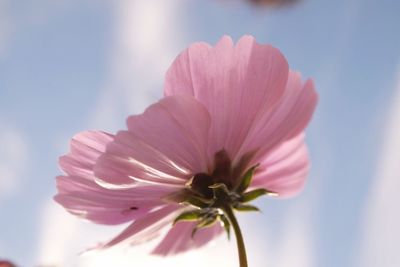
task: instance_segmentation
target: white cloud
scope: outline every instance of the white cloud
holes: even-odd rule
[[[158,266],[165,267],[186,266],[199,267],[207,265],[211,263],[217,266],[234,266],[237,262],[234,239],[229,243],[224,235],[202,248],[176,256],[165,258],[150,255],[149,253],[156,245],[159,239],[139,246],[132,247],[121,245],[102,251],[92,251],[86,252],[81,255],[78,254],[88,248],[92,247],[96,244],[110,239],[123,229],[124,226],[106,226],[96,225],[89,222],[84,222],[77,218],[67,213],[64,209],[54,202],[47,203],[42,215],[41,230],[40,234],[41,238],[39,245],[39,252],[36,261],[41,266],[67,266],[88,267],[119,266],[117,267],[134,266]],[[229,253],[232,253],[232,257],[226,258]]]
[[[94,128],[114,127],[120,126],[115,119],[143,111],[149,104],[162,95],[164,74],[174,58],[182,48],[177,46],[180,42],[180,37],[182,33],[182,15],[179,10],[183,4],[180,0],[164,1],[153,0],[141,1],[125,1],[117,1],[117,17],[114,48],[112,52],[111,73],[105,85],[105,89],[100,96],[96,107],[92,114],[91,122]]]
[[[279,247],[279,255],[275,262],[279,264],[275,266],[284,267],[294,267],[305,266],[309,267],[314,266],[314,254],[313,233],[311,227],[309,212],[312,207],[307,201],[301,206],[295,207],[288,215],[285,221],[287,222],[284,228],[286,233],[283,237],[283,241]]]
[[[235,251],[235,244],[232,242],[228,243],[227,238],[219,238],[203,248],[192,251],[179,255],[166,258],[148,255],[148,252],[154,244],[155,242],[138,247],[130,248],[117,247],[100,253],[92,252],[82,256],[79,263],[78,267],[96,267],[117,266],[121,267],[140,266],[154,266],[167,267],[184,266],[199,267],[211,265],[212,266],[237,266],[237,261]],[[226,257],[231,251],[233,257]]]
[[[245,215],[248,220],[243,220],[242,224],[245,236],[246,246],[248,251],[249,261],[249,266],[286,267],[310,267],[315,266],[315,258],[314,235],[312,229],[310,213],[313,208],[311,199],[305,199],[305,200],[288,209],[284,217],[283,223],[279,224],[280,232],[284,234],[278,236],[273,230],[277,228],[276,221],[265,212],[265,214],[257,214]],[[240,218],[243,215],[239,214]]]
[[[361,244],[361,248],[359,256],[359,267],[371,267],[380,266],[391,267],[400,266],[399,239],[400,241],[400,214],[399,210],[400,196],[400,137],[400,67],[397,76],[397,82],[394,99],[386,131],[383,137],[384,142],[373,182],[372,183],[367,198]]]
[[[40,233],[40,238],[38,262],[46,266],[53,266],[64,265],[64,263],[68,261],[68,257],[71,253],[72,246],[71,245],[75,238],[77,238],[77,231],[78,223],[76,219],[68,214],[58,205],[53,201],[46,203],[43,211],[41,224],[42,228]]]
[[[0,132],[0,146],[1,150],[0,157],[0,196],[11,195],[17,191],[19,185],[23,175],[26,170],[28,159],[28,146],[24,136],[21,132],[8,125],[1,123]]]

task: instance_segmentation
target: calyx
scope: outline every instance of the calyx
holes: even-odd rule
[[[247,203],[264,195],[276,196],[278,193],[262,188],[255,189],[246,192],[250,185],[255,172],[259,164],[257,164],[247,169],[242,175],[238,176],[235,173],[235,168],[231,168],[231,162],[226,152],[223,150],[215,154],[214,165],[214,169],[211,174],[201,173],[194,175],[186,185],[184,189],[176,193],[170,195],[165,199],[187,206],[187,209],[175,218],[174,224],[183,221],[193,221],[197,222],[197,226],[192,230],[192,238],[198,229],[211,226],[219,220],[230,238],[230,222],[225,213],[227,208],[239,211],[259,211],[258,208]]]

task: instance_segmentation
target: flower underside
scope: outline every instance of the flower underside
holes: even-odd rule
[[[278,194],[263,188],[259,188],[246,192],[250,184],[258,164],[251,167],[246,170],[246,166],[250,159],[250,156],[244,156],[240,162],[233,168],[232,163],[226,151],[222,150],[215,154],[214,161],[214,170],[210,173],[199,173],[194,175],[186,185],[184,189],[176,193],[169,195],[166,199],[180,204],[188,206],[188,209],[175,218],[174,224],[181,221],[196,221],[197,225],[192,232],[192,238],[198,229],[211,226],[216,222],[220,221],[226,231],[229,239],[230,233],[231,223],[226,213],[229,210],[234,209],[238,211],[260,211],[257,207],[247,204],[249,202],[261,196],[266,195],[275,196]]]

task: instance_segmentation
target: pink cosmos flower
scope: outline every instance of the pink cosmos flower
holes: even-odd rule
[[[0,258],[0,267],[16,267],[13,263],[9,262],[10,261],[2,260]]]
[[[288,63],[280,51],[269,45],[260,45],[250,36],[243,36],[235,46],[230,37],[224,37],[213,47],[205,43],[195,43],[179,55],[167,72],[165,83],[165,97],[151,106],[142,114],[128,117],[127,128],[114,135],[98,131],[89,131],[78,134],[72,140],[70,153],[60,158],[60,167],[67,174],[57,177],[58,194],[54,198],[71,213],[96,223],[112,225],[132,222],[124,231],[102,246],[109,247],[124,241],[134,244],[149,240],[159,235],[164,227],[171,227],[152,253],[163,255],[174,254],[204,245],[232,225],[236,231],[232,210],[257,210],[246,203],[263,194],[274,193],[280,197],[290,197],[301,190],[309,169],[309,161],[303,132],[313,113],[317,102],[317,96],[311,79],[303,83],[299,73],[289,70]]]

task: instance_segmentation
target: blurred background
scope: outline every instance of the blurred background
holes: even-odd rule
[[[161,258],[148,255],[154,243],[132,248],[123,246],[100,252],[79,253],[99,242],[107,240],[124,228],[101,226],[82,221],[70,215],[52,200],[55,190],[55,176],[61,173],[57,165],[58,157],[68,151],[69,139],[77,132],[88,129],[100,129],[112,132],[125,127],[125,118],[131,114],[142,112],[145,107],[162,96],[164,73],[176,55],[194,41],[204,41],[214,44],[225,33],[237,40],[244,34],[253,34],[260,43],[271,43],[285,54],[292,69],[300,70],[305,78],[313,77],[320,96],[320,102],[307,136],[313,166],[304,192],[296,198],[287,200],[261,199],[257,204],[263,209],[263,214],[245,214],[238,216],[244,232],[251,267],[400,267],[400,211],[400,15],[400,2],[392,0],[306,0],[286,6],[260,8],[245,2],[225,0],[125,0],[110,1],[88,0],[0,0],[0,259],[7,259],[22,267],[41,266],[76,266],[80,267],[125,266],[237,266],[235,241],[228,242],[225,235],[202,249],[174,257]]]

